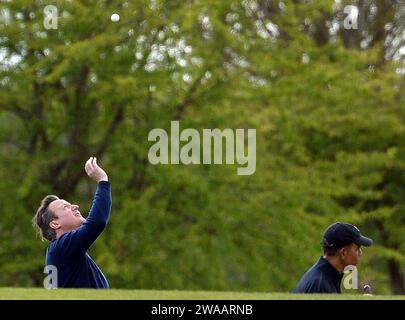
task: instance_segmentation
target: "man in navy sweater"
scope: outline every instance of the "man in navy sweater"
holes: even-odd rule
[[[322,243],[324,254],[303,276],[294,290],[294,293],[333,293],[340,294],[341,290],[340,286],[345,268],[349,266],[356,266],[359,262],[362,252],[361,246],[372,246],[373,240],[362,235],[359,229],[354,225],[340,222],[336,222],[328,227],[324,233]]]
[[[109,286],[107,279],[94,261],[87,252],[90,247],[102,232],[107,224],[110,214],[112,201],[111,196],[110,184],[106,172],[98,166],[96,158],[90,157],[85,165],[85,170],[88,176],[99,184],[98,185],[90,212],[86,220],[81,214],[79,210],[79,206],[68,202],[53,195],[49,195],[44,198],[33,219],[34,226],[38,228],[42,238],[51,241],[47,249],[45,263],[47,267],[51,266],[56,269],[57,280],[57,284],[52,283],[52,287],[65,288],[108,288]]]

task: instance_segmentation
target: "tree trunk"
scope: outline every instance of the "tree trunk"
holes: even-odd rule
[[[404,295],[405,293],[405,284],[403,275],[400,269],[400,266],[398,262],[392,259],[390,259],[386,262],[388,262],[388,268],[390,279],[392,289],[394,293],[395,294],[399,294]]]

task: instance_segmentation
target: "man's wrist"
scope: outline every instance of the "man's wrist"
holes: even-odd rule
[[[108,182],[109,180],[108,181],[108,176],[104,177],[98,180],[97,183],[99,183],[103,181]]]

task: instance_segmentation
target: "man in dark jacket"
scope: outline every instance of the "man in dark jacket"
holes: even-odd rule
[[[108,288],[109,284],[103,273],[87,252],[90,247],[103,231],[109,219],[112,204],[110,185],[107,175],[103,169],[98,166],[96,158],[91,157],[85,164],[85,170],[88,176],[98,183],[92,207],[86,220],[80,213],[79,206],[53,195],[49,195],[44,198],[33,219],[34,226],[38,228],[42,238],[51,242],[47,249],[46,258],[46,270],[50,270],[56,278],[51,285],[52,288]]]
[[[324,256],[321,257],[316,264],[311,267],[303,276],[294,290],[294,293],[341,293],[340,286],[344,271],[347,266],[356,266],[359,262],[362,251],[361,246],[369,246],[373,243],[372,239],[363,236],[358,228],[353,225],[346,223],[337,222],[327,228],[323,236],[322,244],[324,251]]]

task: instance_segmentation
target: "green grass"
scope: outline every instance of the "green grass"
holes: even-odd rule
[[[264,293],[254,292],[250,293],[244,292],[197,291],[156,290],[119,290],[115,289],[105,290],[62,289],[54,290],[49,290],[38,288],[0,288],[0,300],[10,299],[58,300],[85,300],[89,299],[96,300],[100,300],[104,299],[111,300],[119,300],[123,299],[128,300],[140,300],[144,299],[151,300],[191,300],[196,299],[204,300],[208,299],[217,300],[295,300],[316,300],[320,299],[325,300],[345,299],[354,300],[376,300],[385,299],[405,300],[405,296],[383,296],[379,295],[369,296],[364,296],[359,294],[331,295],[301,295],[286,293]]]

